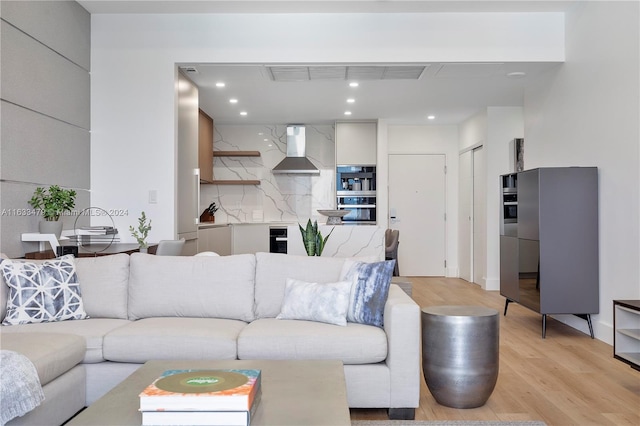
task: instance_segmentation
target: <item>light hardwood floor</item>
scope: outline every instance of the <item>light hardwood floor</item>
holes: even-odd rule
[[[500,313],[500,369],[496,388],[485,406],[473,409],[457,409],[441,406],[433,399],[422,377],[420,405],[416,412],[416,420],[541,420],[550,425],[640,425],[640,372],[613,358],[611,346],[548,317],[546,339],[541,339],[541,316],[515,303],[510,304],[507,315],[503,317],[504,299],[498,292],[486,292],[476,285],[459,279],[412,277],[414,300],[422,307],[437,305],[480,305],[497,309]],[[387,419],[386,410],[351,409],[351,419]]]

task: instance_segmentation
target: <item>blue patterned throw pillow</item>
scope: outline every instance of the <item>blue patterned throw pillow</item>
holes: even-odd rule
[[[6,317],[1,324],[5,325],[11,325],[48,322],[87,318],[76,273],[76,267],[73,255],[67,255],[60,258],[39,263],[15,261],[8,259],[0,259],[0,269],[9,288]]]
[[[340,279],[352,282],[352,288],[349,307],[347,315],[347,321],[382,327],[383,321],[384,308],[388,297],[389,288],[393,271],[395,264],[395,260],[386,261],[371,263],[347,260],[344,265]]]
[[[348,281],[322,284],[306,282],[288,278],[286,282],[284,297],[280,314],[275,319],[307,320],[345,326],[347,322],[346,318],[352,284]]]

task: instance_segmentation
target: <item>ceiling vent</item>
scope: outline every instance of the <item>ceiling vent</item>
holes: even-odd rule
[[[271,80],[281,82],[305,81],[350,80],[405,80],[407,79],[418,80],[429,65],[420,66],[412,65],[405,66],[399,65],[397,66],[312,66],[308,67],[304,66],[271,66],[267,67]]]
[[[195,67],[191,66],[183,66],[185,67],[180,67],[180,69],[187,73],[193,74],[197,74],[199,73],[197,69]]]

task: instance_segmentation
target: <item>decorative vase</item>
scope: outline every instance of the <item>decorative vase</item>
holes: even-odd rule
[[[140,253],[148,253],[148,247],[140,247],[139,250]]]
[[[61,220],[55,221],[45,221],[39,221],[39,232],[42,234],[54,234],[58,240],[61,235],[63,224]]]

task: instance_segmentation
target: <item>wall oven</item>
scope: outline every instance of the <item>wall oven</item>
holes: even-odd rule
[[[376,224],[376,166],[358,165],[343,166],[339,165],[337,168],[337,210],[351,210],[348,214],[343,217],[343,222],[349,223],[372,224]]]
[[[269,234],[269,241],[270,253],[282,253],[286,254],[287,252],[288,239],[287,236],[287,227],[270,227]]]
[[[376,197],[367,196],[366,191],[350,191],[346,194],[342,191],[338,191],[338,204],[337,206],[339,210],[351,210],[348,214],[343,217],[343,222],[360,223],[370,223],[374,224],[376,221]]]

